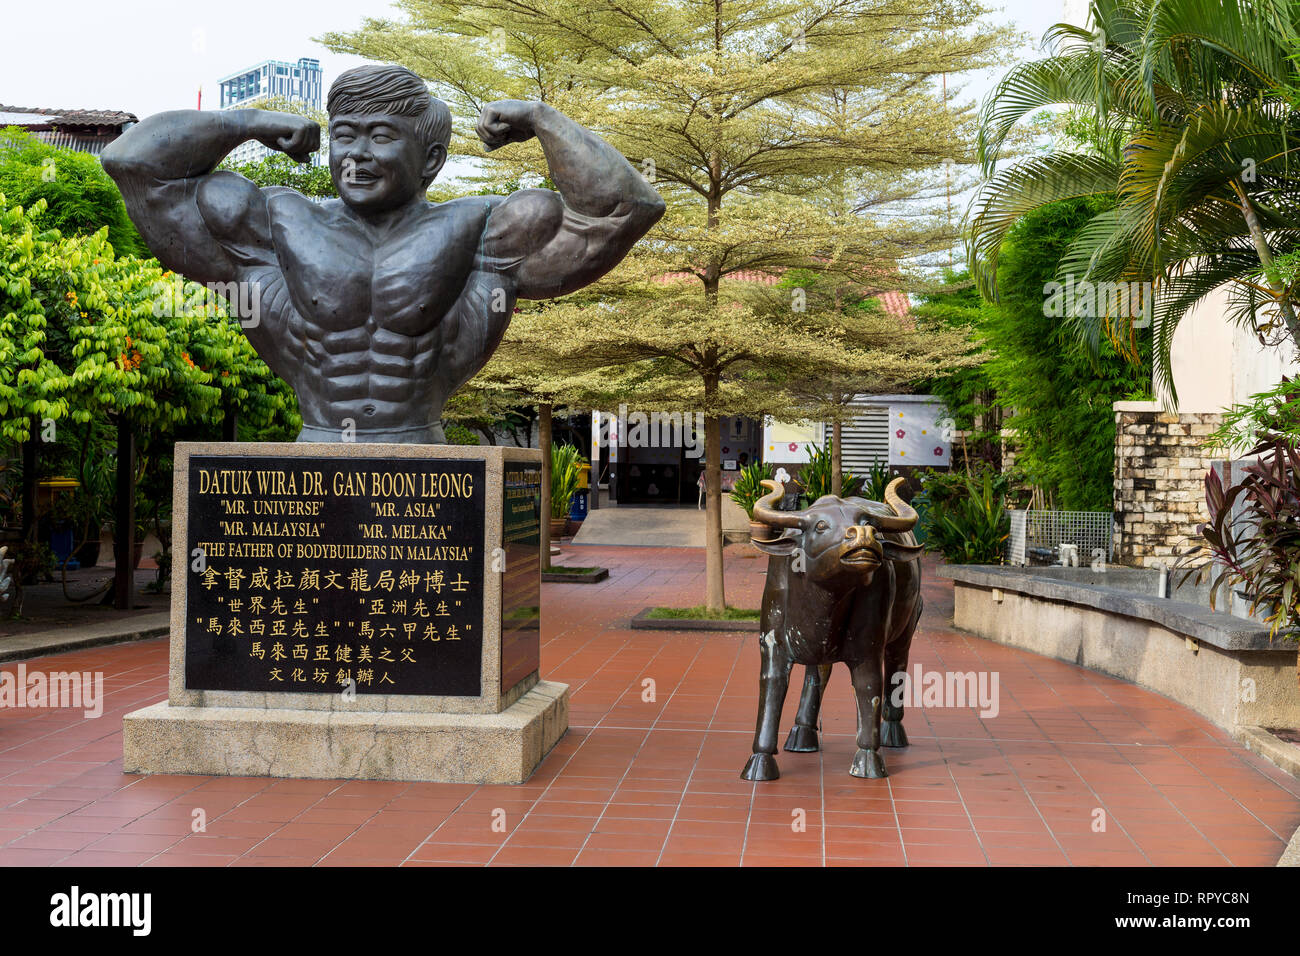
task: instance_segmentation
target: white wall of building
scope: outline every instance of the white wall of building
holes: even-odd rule
[[[1227,287],[1220,287],[1195,306],[1184,318],[1175,333],[1171,354],[1177,402],[1165,390],[1157,390],[1157,400],[1165,409],[1182,413],[1220,412],[1231,405],[1247,402],[1251,395],[1267,390],[1279,382],[1284,375],[1293,377],[1300,373],[1292,345],[1262,345],[1252,331],[1229,319]]]

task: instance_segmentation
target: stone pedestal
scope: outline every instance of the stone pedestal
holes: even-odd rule
[[[539,680],[540,631],[540,451],[501,447],[327,443],[179,443],[176,448],[169,699],[124,717],[125,771],[516,784],[526,779],[567,729],[567,685]]]

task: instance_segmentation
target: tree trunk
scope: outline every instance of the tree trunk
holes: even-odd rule
[[[840,496],[842,492],[842,455],[841,450],[842,424],[839,420],[835,420],[832,425],[831,472],[831,495]]]
[[[706,499],[706,606],[711,611],[723,611],[725,607],[721,513],[721,450],[720,419],[715,415],[710,415],[705,418],[706,441],[705,485]]]
[[[541,565],[543,571],[551,566],[551,544],[550,521],[552,516],[551,507],[551,476],[552,408],[550,404],[539,405],[539,443],[542,454],[541,483],[541,499],[542,511],[540,531],[540,543]]]
[[[224,405],[222,423],[222,442],[238,442],[238,408],[232,403]]]
[[[135,511],[134,506],[135,467],[135,441],[128,416],[120,415],[117,421],[117,464],[116,481],[117,501],[116,532],[114,538],[115,565],[114,578],[114,606],[119,610],[131,609],[133,603]]]
[[[1278,276],[1273,257],[1257,215],[1242,186],[1233,179],[1232,186],[1239,199],[1240,207],[1269,286],[1277,299],[1283,321],[1295,345],[1300,346],[1300,322],[1297,318],[1292,305]]]

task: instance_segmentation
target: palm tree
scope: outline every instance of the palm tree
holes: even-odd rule
[[[1300,168],[1290,152],[1300,134],[1300,115],[1293,94],[1296,19],[1287,0],[1092,0],[1089,27],[1058,23],[1046,35],[1053,55],[1012,68],[984,103],[978,149],[986,180],[971,205],[968,252],[971,270],[985,295],[995,299],[998,251],[1008,230],[1029,210],[1066,198],[1093,194],[1113,200],[1085,226],[1057,267],[1060,281],[1151,283],[1154,363],[1157,382],[1174,395],[1170,355],[1174,330],[1193,305],[1219,286],[1229,285],[1232,318],[1250,322],[1261,335],[1279,332],[1300,346],[1295,304],[1300,282],[1284,256],[1300,247]],[[1029,157],[999,170],[995,166],[1018,122],[1044,107],[1065,105],[1088,119],[1087,146]],[[1129,354],[1136,352],[1133,309],[1075,309],[1068,318],[1094,354],[1104,333]]]

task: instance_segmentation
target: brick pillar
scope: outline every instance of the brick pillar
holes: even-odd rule
[[[1118,402],[1113,405],[1116,418],[1114,500],[1115,561],[1120,564],[1143,567],[1159,563],[1170,566],[1178,554],[1195,545],[1196,526],[1208,519],[1204,504],[1204,477],[1215,459],[1204,446],[1205,438],[1222,423],[1221,413],[1168,413],[1154,402]]]

